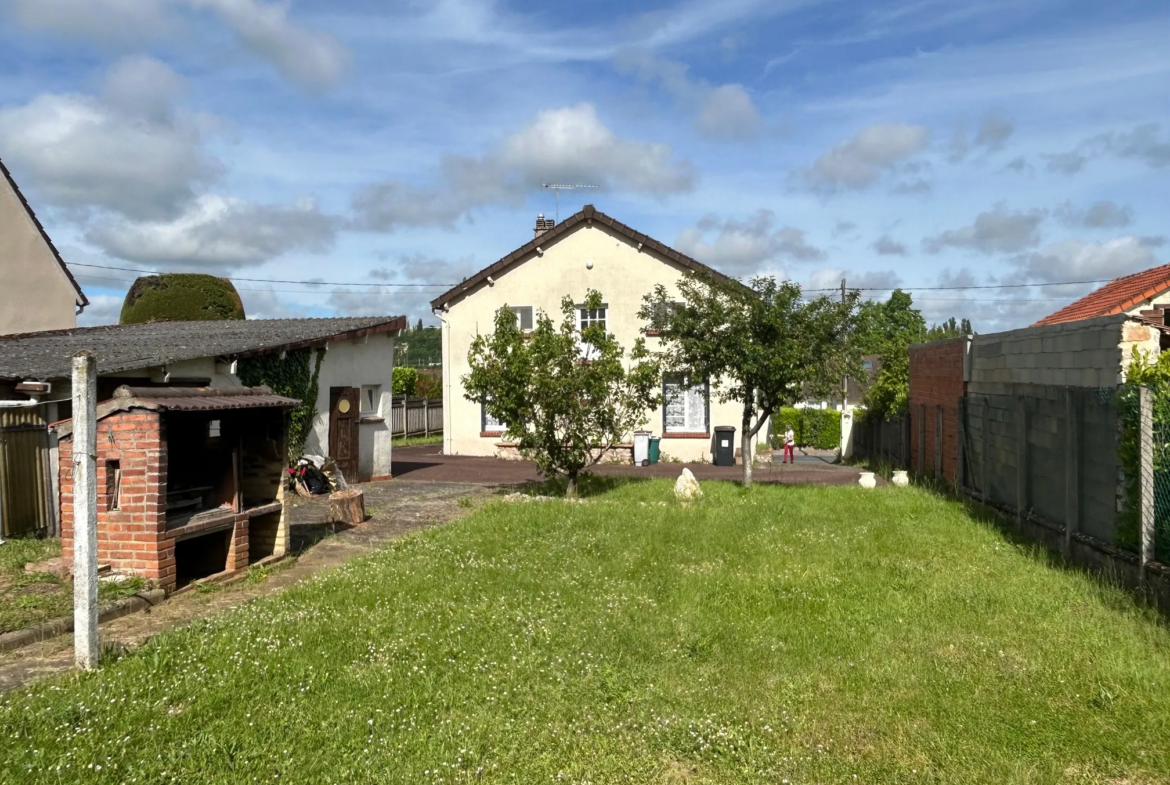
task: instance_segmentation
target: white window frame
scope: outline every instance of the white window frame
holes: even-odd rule
[[[685,378],[666,376],[663,380],[663,413],[662,430],[664,437],[673,434],[710,434],[710,396],[709,383],[705,381],[696,384]],[[680,395],[685,396],[682,401],[683,409],[683,421],[681,425],[670,425],[671,416],[670,409]],[[701,422],[696,421],[701,410]]]
[[[381,396],[382,385],[362,385],[360,389],[359,401],[360,416],[380,416]]]
[[[583,332],[587,327],[596,324],[600,324],[604,330],[607,330],[607,317],[608,305],[603,303],[600,309],[589,309],[582,305],[577,305],[579,331]]]
[[[504,424],[493,419],[488,413],[485,405],[481,404],[481,433],[501,435],[505,432],[506,428]]]
[[[529,333],[533,331],[535,324],[535,310],[534,306],[509,306],[509,310],[516,314],[517,319],[517,323],[522,332]],[[528,319],[528,327],[524,326],[524,319],[525,313],[525,311]]]

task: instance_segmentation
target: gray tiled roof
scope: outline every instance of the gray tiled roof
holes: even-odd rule
[[[109,326],[0,336],[0,379],[44,380],[67,377],[71,374],[72,355],[84,349],[96,356],[99,374],[116,373],[205,357],[229,357],[315,344],[328,340],[405,329],[405,316],[342,318],[171,322]]]

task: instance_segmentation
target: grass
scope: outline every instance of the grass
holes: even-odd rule
[[[0,698],[0,782],[609,783],[1165,783],[1170,769],[1170,633],[1122,592],[1058,565],[952,502],[920,490],[772,487],[704,483],[705,500],[689,508],[674,503],[668,481],[596,484],[586,504],[493,502],[460,522],[405,538],[384,550],[192,627],[171,631],[93,674],[68,677]]]
[[[72,583],[47,573],[24,573],[24,564],[43,561],[61,556],[60,540],[54,539],[20,538],[6,541],[0,548],[0,633],[17,630],[55,618],[72,614]],[[120,583],[102,581],[99,585],[99,602],[106,603],[130,596],[144,588],[146,583],[140,578],[131,578]]]
[[[442,443],[443,437],[441,433],[440,434],[428,436],[403,437],[392,439],[392,447],[403,447],[418,446]]]

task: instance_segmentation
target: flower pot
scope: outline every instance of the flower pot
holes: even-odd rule
[[[859,483],[863,488],[872,489],[876,487],[876,480],[875,473],[871,472],[862,472],[859,479]]]
[[[893,472],[891,483],[898,487],[904,487],[909,484],[908,473],[904,470],[897,470]]]

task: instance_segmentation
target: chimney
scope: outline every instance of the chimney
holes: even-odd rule
[[[555,225],[555,221],[552,219],[546,219],[544,214],[538,214],[536,221],[534,232],[534,238],[538,238]]]

